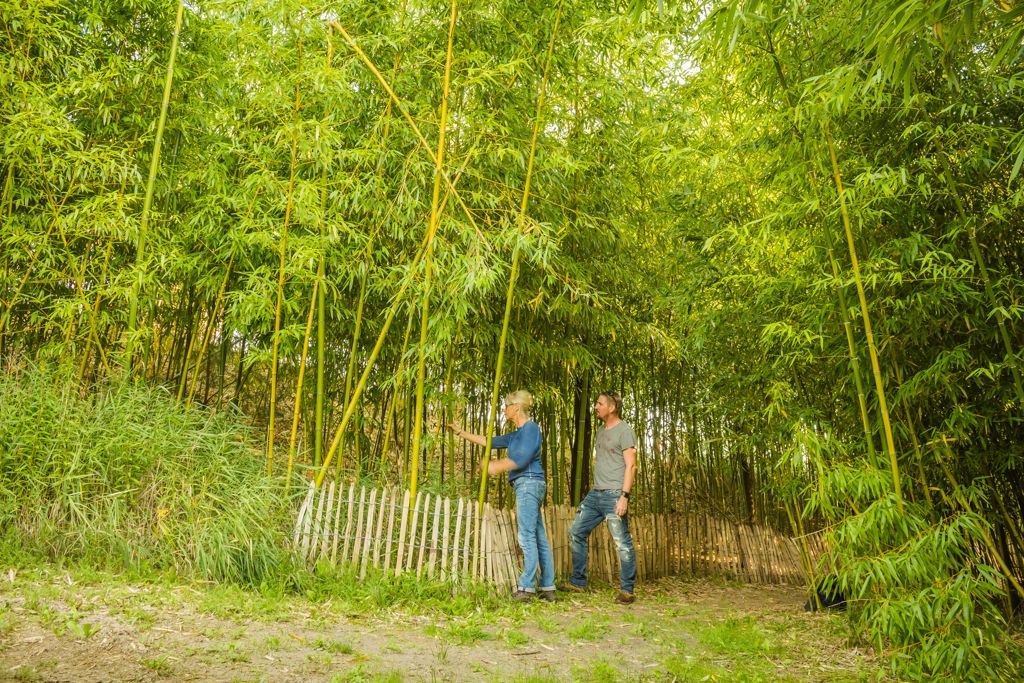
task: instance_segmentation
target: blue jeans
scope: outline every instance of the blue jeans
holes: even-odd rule
[[[518,581],[518,589],[528,592],[534,592],[539,573],[540,591],[555,591],[555,576],[553,556],[540,514],[540,510],[546,495],[546,482],[540,479],[522,477],[513,481],[512,485],[516,498],[518,533],[518,542],[524,553],[524,570]]]
[[[589,535],[602,521],[606,521],[617,550],[621,567],[620,587],[622,591],[633,593],[636,576],[636,566],[635,551],[628,527],[628,514],[620,517],[615,511],[617,501],[621,496],[621,490],[591,490],[582,502],[569,532],[572,554],[573,573],[569,582],[580,587],[587,587],[588,539]]]

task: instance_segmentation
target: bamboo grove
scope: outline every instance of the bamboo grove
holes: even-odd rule
[[[854,601],[850,622],[910,673],[957,671],[964,678],[1013,677],[1013,662],[1002,636],[1024,593],[1024,485],[1021,179],[1024,145],[1020,88],[1024,7],[1004,0],[633,2],[373,2],[106,0],[11,0],[2,4],[2,232],[0,236],[0,353],[8,373],[28,364],[67,366],[83,389],[120,374],[167,387],[186,410],[239,411],[265,434],[266,472],[401,485],[504,501],[506,487],[480,479],[482,450],[457,444],[441,427],[451,421],[492,434],[498,396],[519,387],[536,393],[552,503],[575,503],[587,490],[596,394],[620,390],[641,440],[638,506],[657,513],[701,509],[735,520],[766,523],[796,535],[826,528],[840,580]]]

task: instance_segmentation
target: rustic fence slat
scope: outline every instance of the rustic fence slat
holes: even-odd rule
[[[368,559],[369,559],[371,547],[371,542],[374,536],[373,532],[374,528],[374,517],[376,509],[376,500],[377,490],[375,487],[371,492],[367,507],[367,518],[366,529],[364,534],[360,565],[360,579],[365,578]]]
[[[459,572],[460,550],[460,534],[462,529],[464,506],[464,500],[460,498],[458,502],[455,521],[455,527],[452,548],[452,554],[451,575],[452,579],[457,581],[461,578]]]
[[[380,552],[383,541],[383,537],[382,532],[384,519],[389,508],[388,504],[391,490],[385,488],[382,492],[380,505],[377,517],[377,526],[375,531],[372,563],[375,568],[380,568]]]
[[[358,506],[357,521],[355,526],[353,535],[352,554],[351,558],[346,559],[351,562],[353,566],[357,566],[360,558],[362,542],[365,509],[366,491],[365,486],[361,486]]]
[[[451,508],[451,502],[449,498],[444,498],[444,511],[443,536],[441,542],[440,577],[442,581],[447,580],[448,576],[449,535],[450,518]]]
[[[442,522],[441,513],[441,497],[437,496],[435,502],[435,509],[433,519],[429,552],[427,565],[427,573],[429,577],[433,577],[435,572],[440,527]]]
[[[397,550],[397,557],[395,567],[395,576],[401,573],[403,565],[403,555],[410,503],[410,492],[406,490],[403,497],[401,518]],[[390,564],[390,554],[391,546],[390,539],[387,551],[386,564]]]
[[[303,537],[303,529],[308,513],[309,504],[315,492],[315,485],[311,481],[306,494],[300,507],[297,517],[293,539],[292,547],[294,551],[299,551],[301,541]]]
[[[344,542],[341,553],[340,562],[347,561],[352,532],[355,494],[355,486],[353,482],[349,488],[348,501],[346,515],[346,525],[344,535]]]
[[[332,538],[331,514],[335,496],[336,488],[333,481],[328,489],[327,502],[324,512],[324,523],[321,529],[321,536],[320,549],[316,556],[319,558],[327,558],[327,551]]]
[[[427,533],[431,515],[431,494],[428,493],[425,497],[423,508],[423,518],[421,531],[419,541],[419,547],[418,556],[416,564],[416,573],[417,577],[421,577],[423,566],[425,553],[427,549]]]
[[[300,557],[306,559],[309,544],[312,513],[311,512],[316,492],[316,488],[314,483],[310,482],[309,490],[300,510],[298,521],[296,525],[296,541],[295,546],[299,551]],[[301,527],[301,533],[298,531]],[[301,548],[298,546],[301,542]]]
[[[314,523],[313,539],[310,547],[310,551],[308,559],[315,562],[318,546],[320,542],[321,536],[324,532],[323,528],[324,516],[324,509],[328,495],[328,491],[321,491],[320,498],[317,507],[316,517]]]

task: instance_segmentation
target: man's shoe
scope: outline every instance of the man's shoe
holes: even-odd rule
[[[556,602],[556,595],[554,590],[549,590],[545,591],[539,591],[539,598],[540,600],[553,603]]]
[[[579,593],[583,593],[587,592],[586,587],[576,585],[570,582],[566,582],[568,583],[563,584],[561,588],[563,591],[567,591]]]
[[[635,600],[635,594],[631,592],[622,591],[616,596],[615,601],[621,604],[632,604]]]
[[[511,596],[514,601],[521,602],[530,602],[536,597],[535,593],[517,589]]]

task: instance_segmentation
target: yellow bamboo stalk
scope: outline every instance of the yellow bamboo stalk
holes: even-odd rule
[[[413,119],[404,106],[400,98],[396,95],[388,82],[358,44],[348,33],[338,21],[331,21],[330,26],[340,33],[360,59],[375,76],[412,129],[421,147],[430,157],[437,167],[437,160],[432,150]],[[452,196],[454,196],[462,209],[467,220],[477,233],[481,234],[472,215],[452,181],[442,169],[441,175]]]
[[[319,280],[314,280],[310,306],[308,314],[301,352],[290,437],[288,455],[288,460],[285,483],[285,492],[288,492],[294,466],[296,441],[301,404],[303,384],[306,362],[314,315],[317,307]]]
[[[427,333],[428,329],[430,301],[432,243],[428,243],[424,262],[425,272],[418,355],[415,414],[410,463],[410,490],[414,495],[417,490],[423,415]],[[457,1],[452,0],[451,5],[448,41],[439,123],[438,145],[435,157],[435,168],[429,228],[430,232],[436,231],[438,225],[441,178],[443,171],[451,68],[455,25],[457,12]]]
[[[347,367],[344,400],[343,404],[347,406],[351,395],[352,377],[355,371],[356,352],[361,332],[364,308],[367,289],[368,269],[364,269],[360,282],[360,291],[357,305],[356,316],[352,339],[350,346],[349,362]],[[368,261],[373,242],[372,236],[367,247],[367,263]],[[336,469],[336,476],[340,476],[341,460],[339,457]],[[344,433],[341,440],[344,445]]]
[[[886,448],[889,458],[895,497],[902,509],[903,504],[899,468],[885,392],[884,384],[872,330],[868,306],[858,260],[838,162],[828,120],[824,124],[824,134],[828,149],[832,167],[833,177],[836,184],[842,220],[846,236],[865,332],[873,373],[886,442]]]
[[[501,367],[505,360],[505,342],[508,338],[508,324],[512,314],[512,299],[519,274],[519,263],[523,257],[517,241],[512,256],[512,268],[508,278],[508,290],[505,295],[505,315],[501,324],[501,338],[498,342],[498,359],[494,367],[494,383],[491,388],[491,410],[488,414],[487,427],[487,442],[484,448],[483,463],[480,469],[480,493],[479,498],[481,507],[487,497],[487,461],[491,456],[491,442],[494,437],[494,417],[498,411],[498,392],[501,385]],[[533,131],[530,141],[530,157],[526,164],[526,178],[523,184],[523,196],[519,206],[519,214],[516,220],[516,230],[522,232],[526,217],[526,209],[530,202],[530,182],[533,178],[533,164],[537,154],[537,138],[540,132],[540,116],[544,106],[544,95],[547,89],[548,77],[551,67],[551,56],[555,50],[555,39],[558,35],[558,25],[562,18],[562,3],[559,2],[554,26],[551,30],[551,40],[548,44],[548,52],[544,59],[544,74],[541,78],[540,93],[537,98],[537,110],[533,118]]]
[[[137,244],[135,261],[136,273],[133,280],[130,298],[125,355],[125,368],[131,373],[134,349],[139,297],[141,288],[142,274],[141,267],[145,261],[147,234],[163,135],[172,86],[176,55],[183,18],[185,0],[179,0],[167,69],[161,106],[157,127],[143,207]]]
[[[280,263],[275,312],[275,322],[273,334],[270,396],[269,403],[267,459],[267,476],[272,475],[272,469],[275,423],[277,383],[277,370],[280,339],[281,314],[283,295],[288,230],[293,205],[294,185],[297,163],[297,145],[299,137],[299,128],[298,124],[301,104],[301,91],[299,83],[296,79],[293,129],[289,175],[289,184],[287,194],[285,214],[280,243]],[[298,52],[299,72],[301,72],[302,45],[300,35],[297,46]]]
[[[317,488],[321,485],[328,471],[345,429],[346,429],[367,382],[388,332],[413,278],[407,278],[396,294],[373,349],[366,363],[364,370],[344,413],[331,444],[325,457],[316,480]],[[415,272],[419,262],[434,237],[434,232],[428,230],[423,243],[412,264],[410,271]]]
[[[215,304],[212,312],[205,332],[192,378],[188,397],[185,406],[187,410],[190,407],[198,384],[198,377],[201,364],[201,359],[205,357],[206,351],[222,305],[233,263],[233,253],[226,268],[224,278],[219,289]],[[188,365],[187,361],[185,367],[187,373]]]

